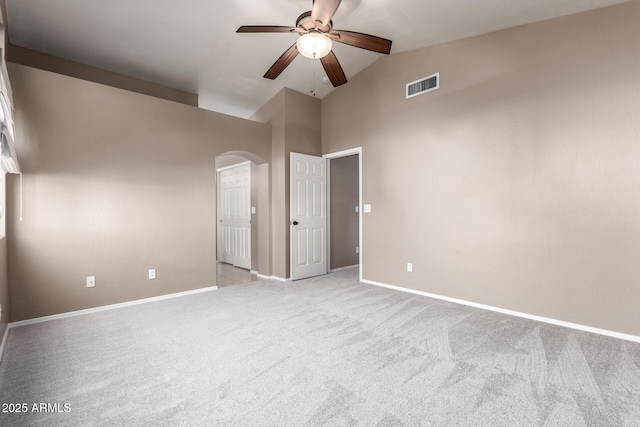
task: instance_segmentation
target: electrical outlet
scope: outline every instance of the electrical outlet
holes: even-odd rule
[[[363,208],[363,212],[366,213],[370,213],[371,211],[371,205],[369,204],[364,204]]]
[[[411,272],[413,271],[413,267],[412,263],[407,263],[407,272]]]
[[[149,269],[148,275],[150,281],[156,278],[156,270],[154,269]]]
[[[86,279],[86,287],[88,288],[95,287],[96,285],[96,280],[95,276],[88,276]]]

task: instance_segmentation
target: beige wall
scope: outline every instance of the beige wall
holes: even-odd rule
[[[248,159],[244,157],[237,155],[229,155],[225,154],[217,157],[215,161],[216,169],[224,168],[227,167],[248,161]]]
[[[270,226],[271,234],[270,238],[271,268],[271,275],[283,278],[286,277],[286,255],[282,248],[285,243],[285,232],[281,219],[286,215],[284,203],[284,169],[285,137],[284,106],[285,90],[282,90],[258,110],[250,119],[263,123],[268,123],[271,127],[271,189],[270,193],[271,205]]]
[[[6,217],[3,211],[0,215],[0,222],[4,222],[0,226],[0,307],[1,311],[0,318],[0,342],[2,341],[9,319],[9,293],[8,276],[7,253],[7,244],[6,231],[4,225]],[[0,184],[2,187],[0,190],[0,204],[5,210],[6,206],[6,201],[4,189],[5,185],[4,172],[0,169]],[[0,353],[0,359],[2,356]]]
[[[359,158],[357,154],[330,160],[330,268],[334,269],[359,264],[359,254],[355,251],[359,244],[359,215],[355,209],[359,204]]]
[[[16,182],[9,186],[9,271],[11,320],[19,320],[215,285],[215,156],[234,150],[250,151],[265,159],[270,157],[271,130],[269,126],[21,65],[8,64],[15,97],[17,141],[23,177],[23,221],[17,221]],[[85,288],[85,276],[96,275],[97,287]],[[151,268],[157,269],[157,280],[148,281],[147,272]]]
[[[257,209],[259,185],[258,180],[258,168],[256,164],[252,162],[250,165],[251,183],[250,208],[251,238],[251,271],[258,271],[259,258],[258,239],[259,237],[257,224],[258,224],[258,213]],[[257,210],[253,213],[254,208]]]
[[[5,225],[6,217],[4,210],[6,209],[5,184],[5,178],[6,174],[0,169],[0,204],[3,210],[0,214],[0,311],[0,342],[2,341],[9,319],[9,292],[8,275],[7,252],[7,244],[6,229]],[[0,353],[0,360],[2,356]]]
[[[372,204],[372,212],[363,216],[363,272],[366,279],[629,334],[640,335],[640,289],[638,285],[640,244],[640,65],[640,2],[629,3],[382,58],[322,101],[322,141],[324,154],[363,145],[363,203]],[[405,84],[439,71],[442,89],[407,100],[404,96]],[[413,262],[414,273],[406,273],[406,262]]]
[[[2,312],[0,318],[0,342],[2,341],[9,319],[9,291],[7,269],[7,241],[6,237],[0,237],[0,304]]]
[[[285,88],[256,112],[250,119],[272,125],[272,230],[272,251],[272,265],[273,275],[280,278],[290,278],[289,225],[289,173],[290,153],[294,152],[313,155],[321,155],[321,104],[319,99]]]
[[[121,74],[86,65],[81,63],[60,58],[18,46],[9,44],[7,51],[7,61],[86,80],[139,93],[193,106],[198,106],[198,95],[152,83]]]
[[[257,165],[257,171],[256,171],[258,187],[257,215],[258,247],[258,264],[257,269],[258,273],[267,276],[272,276],[271,237],[271,214],[270,191],[270,177],[269,164],[265,164]]]

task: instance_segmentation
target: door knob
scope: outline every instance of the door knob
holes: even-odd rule
[[[298,221],[293,221],[292,224],[295,225],[293,226],[298,225]]]

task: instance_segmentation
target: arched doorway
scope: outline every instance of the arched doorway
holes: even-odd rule
[[[216,216],[217,266],[216,273],[218,286],[228,286],[257,280],[258,276],[271,276],[270,245],[270,232],[269,165],[264,159],[252,153],[244,151],[229,151],[216,156],[215,162],[216,170]]]

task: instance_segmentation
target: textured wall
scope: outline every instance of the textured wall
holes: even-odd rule
[[[330,160],[330,252],[330,268],[334,269],[359,264],[359,255],[355,250],[359,243],[359,215],[355,210],[359,203],[359,159],[357,155],[348,156]]]
[[[322,101],[322,140],[325,153],[363,145],[363,202],[373,206],[363,219],[363,278],[457,298],[640,336],[639,300],[640,254],[640,84],[640,2],[629,3],[382,58]],[[404,94],[405,84],[440,71],[441,90],[406,100]],[[406,273],[406,262],[413,262],[414,273]]]
[[[246,150],[268,160],[270,153],[270,130],[269,126],[45,71],[9,63],[15,98],[17,132],[24,187],[24,220],[20,223],[13,211],[9,223],[11,238],[8,245],[11,320],[19,320],[215,285],[215,156],[233,150]],[[85,276],[96,275],[97,287],[86,289]],[[151,268],[157,269],[157,279],[149,282],[146,271]],[[17,196],[14,188],[9,201],[14,203]]]

